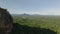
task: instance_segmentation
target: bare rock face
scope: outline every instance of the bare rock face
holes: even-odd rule
[[[13,20],[11,16],[7,10],[2,8],[0,8],[0,34],[7,34],[11,31],[12,27]]]

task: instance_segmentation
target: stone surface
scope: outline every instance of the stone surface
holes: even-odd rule
[[[13,22],[13,20],[9,12],[6,9],[0,8],[0,34],[2,33],[4,33],[4,34],[8,32],[10,32],[11,29],[12,28],[12,22]],[[4,32],[6,32],[4,33]]]

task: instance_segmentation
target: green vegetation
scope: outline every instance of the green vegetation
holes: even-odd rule
[[[31,27],[37,27],[49,29],[50,29],[54,31],[58,33],[56,34],[60,34],[60,16],[13,16],[14,22],[14,23],[18,23],[22,25],[27,25]]]

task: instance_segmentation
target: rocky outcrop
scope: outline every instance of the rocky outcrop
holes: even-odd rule
[[[6,34],[11,31],[12,27],[12,24],[13,20],[10,14],[7,10],[7,9],[0,8],[0,34],[5,34],[6,32]]]

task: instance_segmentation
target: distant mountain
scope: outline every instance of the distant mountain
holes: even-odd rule
[[[13,16],[29,16],[31,15],[27,14],[23,13],[25,14],[10,14]]]
[[[10,14],[13,16],[41,16],[43,15],[35,14],[29,14],[23,13],[25,14]]]

